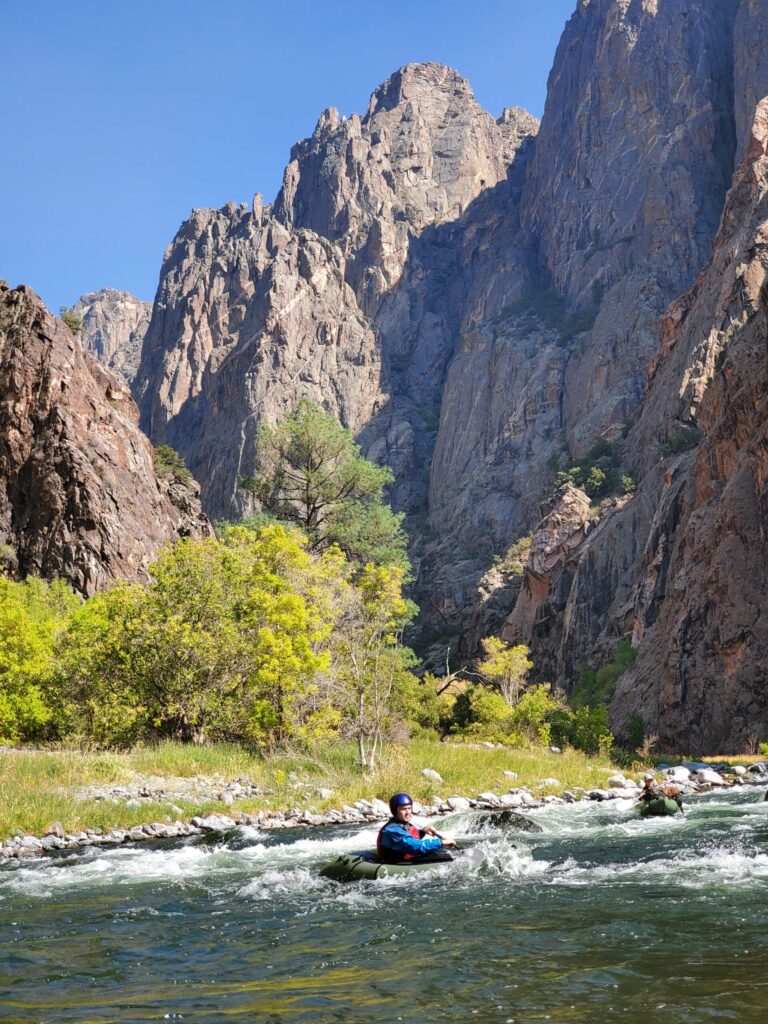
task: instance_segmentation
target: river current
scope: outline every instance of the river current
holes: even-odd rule
[[[528,813],[544,831],[528,835],[495,825],[475,812],[440,820],[465,847],[457,860],[411,877],[342,884],[319,877],[318,868],[339,853],[373,846],[376,828],[271,832],[245,827],[220,839],[161,846],[142,845],[81,854],[0,871],[0,1022],[100,1024],[155,1021],[366,1024],[370,1022],[583,1022],[587,1024],[695,1024],[726,1021],[747,1024],[768,1021],[768,807],[761,787],[691,799],[684,817],[639,820],[628,801],[549,806]]]

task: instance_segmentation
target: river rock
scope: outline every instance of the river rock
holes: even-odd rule
[[[205,831],[211,831],[224,832],[229,831],[235,828],[236,824],[234,820],[228,816],[211,814],[205,817],[201,817],[197,816],[192,819],[192,823]]]
[[[489,791],[488,791],[478,794],[477,799],[478,803],[484,803],[493,806],[498,806],[500,800],[498,795]]]
[[[519,807],[523,805],[523,800],[521,794],[514,792],[503,794],[499,796],[499,801],[503,807]]]
[[[458,813],[465,812],[471,809],[471,805],[469,800],[463,797],[457,796],[453,796],[448,798],[446,802],[448,805],[451,811]]]
[[[510,770],[503,770],[503,775],[510,780],[514,780],[518,778],[518,773]]]
[[[437,782],[442,782],[444,781],[441,775],[436,771],[430,768],[426,768],[422,770],[422,774],[424,777]]]
[[[718,772],[708,767],[698,771],[696,774],[696,780],[700,785],[723,786],[729,785]]]
[[[612,788],[623,788],[627,785],[627,781],[623,775],[613,775],[607,779],[607,785]]]
[[[538,784],[539,787],[558,787],[561,785],[560,781],[554,778],[548,777],[541,780]]]
[[[691,776],[691,771],[686,767],[682,765],[673,767],[667,769],[665,774],[668,781],[675,783],[684,783],[690,780]]]

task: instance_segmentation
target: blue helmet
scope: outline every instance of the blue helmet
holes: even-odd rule
[[[410,796],[406,793],[395,793],[390,799],[389,802],[390,813],[394,816],[398,807],[408,805],[412,805],[413,802]]]

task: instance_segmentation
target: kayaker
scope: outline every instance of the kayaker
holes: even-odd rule
[[[413,804],[411,797],[405,793],[396,793],[389,799],[389,807],[392,816],[380,830],[377,839],[377,854],[382,863],[393,863],[450,860],[450,855],[445,852],[445,848],[457,846],[455,841],[447,837],[441,837],[431,825],[420,829],[412,824]]]
[[[652,773],[647,773],[644,778],[643,788],[642,788],[639,799],[642,801],[650,802],[657,799],[663,799],[667,796],[662,788],[656,784],[654,777]]]

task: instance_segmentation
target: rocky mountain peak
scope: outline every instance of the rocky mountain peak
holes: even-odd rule
[[[497,122],[475,102],[468,84],[458,73],[440,64],[426,63],[402,67],[374,92],[364,117],[341,118],[332,107],[323,113],[312,136],[293,147],[273,215],[289,227],[304,227],[340,244],[351,261],[347,276],[369,316],[383,294],[397,282],[408,254],[410,238],[422,232],[426,227],[458,219],[478,194],[506,177],[508,166],[519,146],[538,127],[535,120],[520,110]]]
[[[459,102],[473,101],[473,94],[469,83],[456,71],[444,65],[433,62],[410,63],[400,68],[372,93],[365,120],[371,119],[377,112],[395,109],[408,102],[417,104],[421,101],[432,102],[436,93],[443,92]]]
[[[138,299],[127,292],[107,288],[80,296],[71,311],[83,320],[80,338],[83,347],[128,385],[134,380],[140,360],[142,343],[152,314],[152,304]]]

